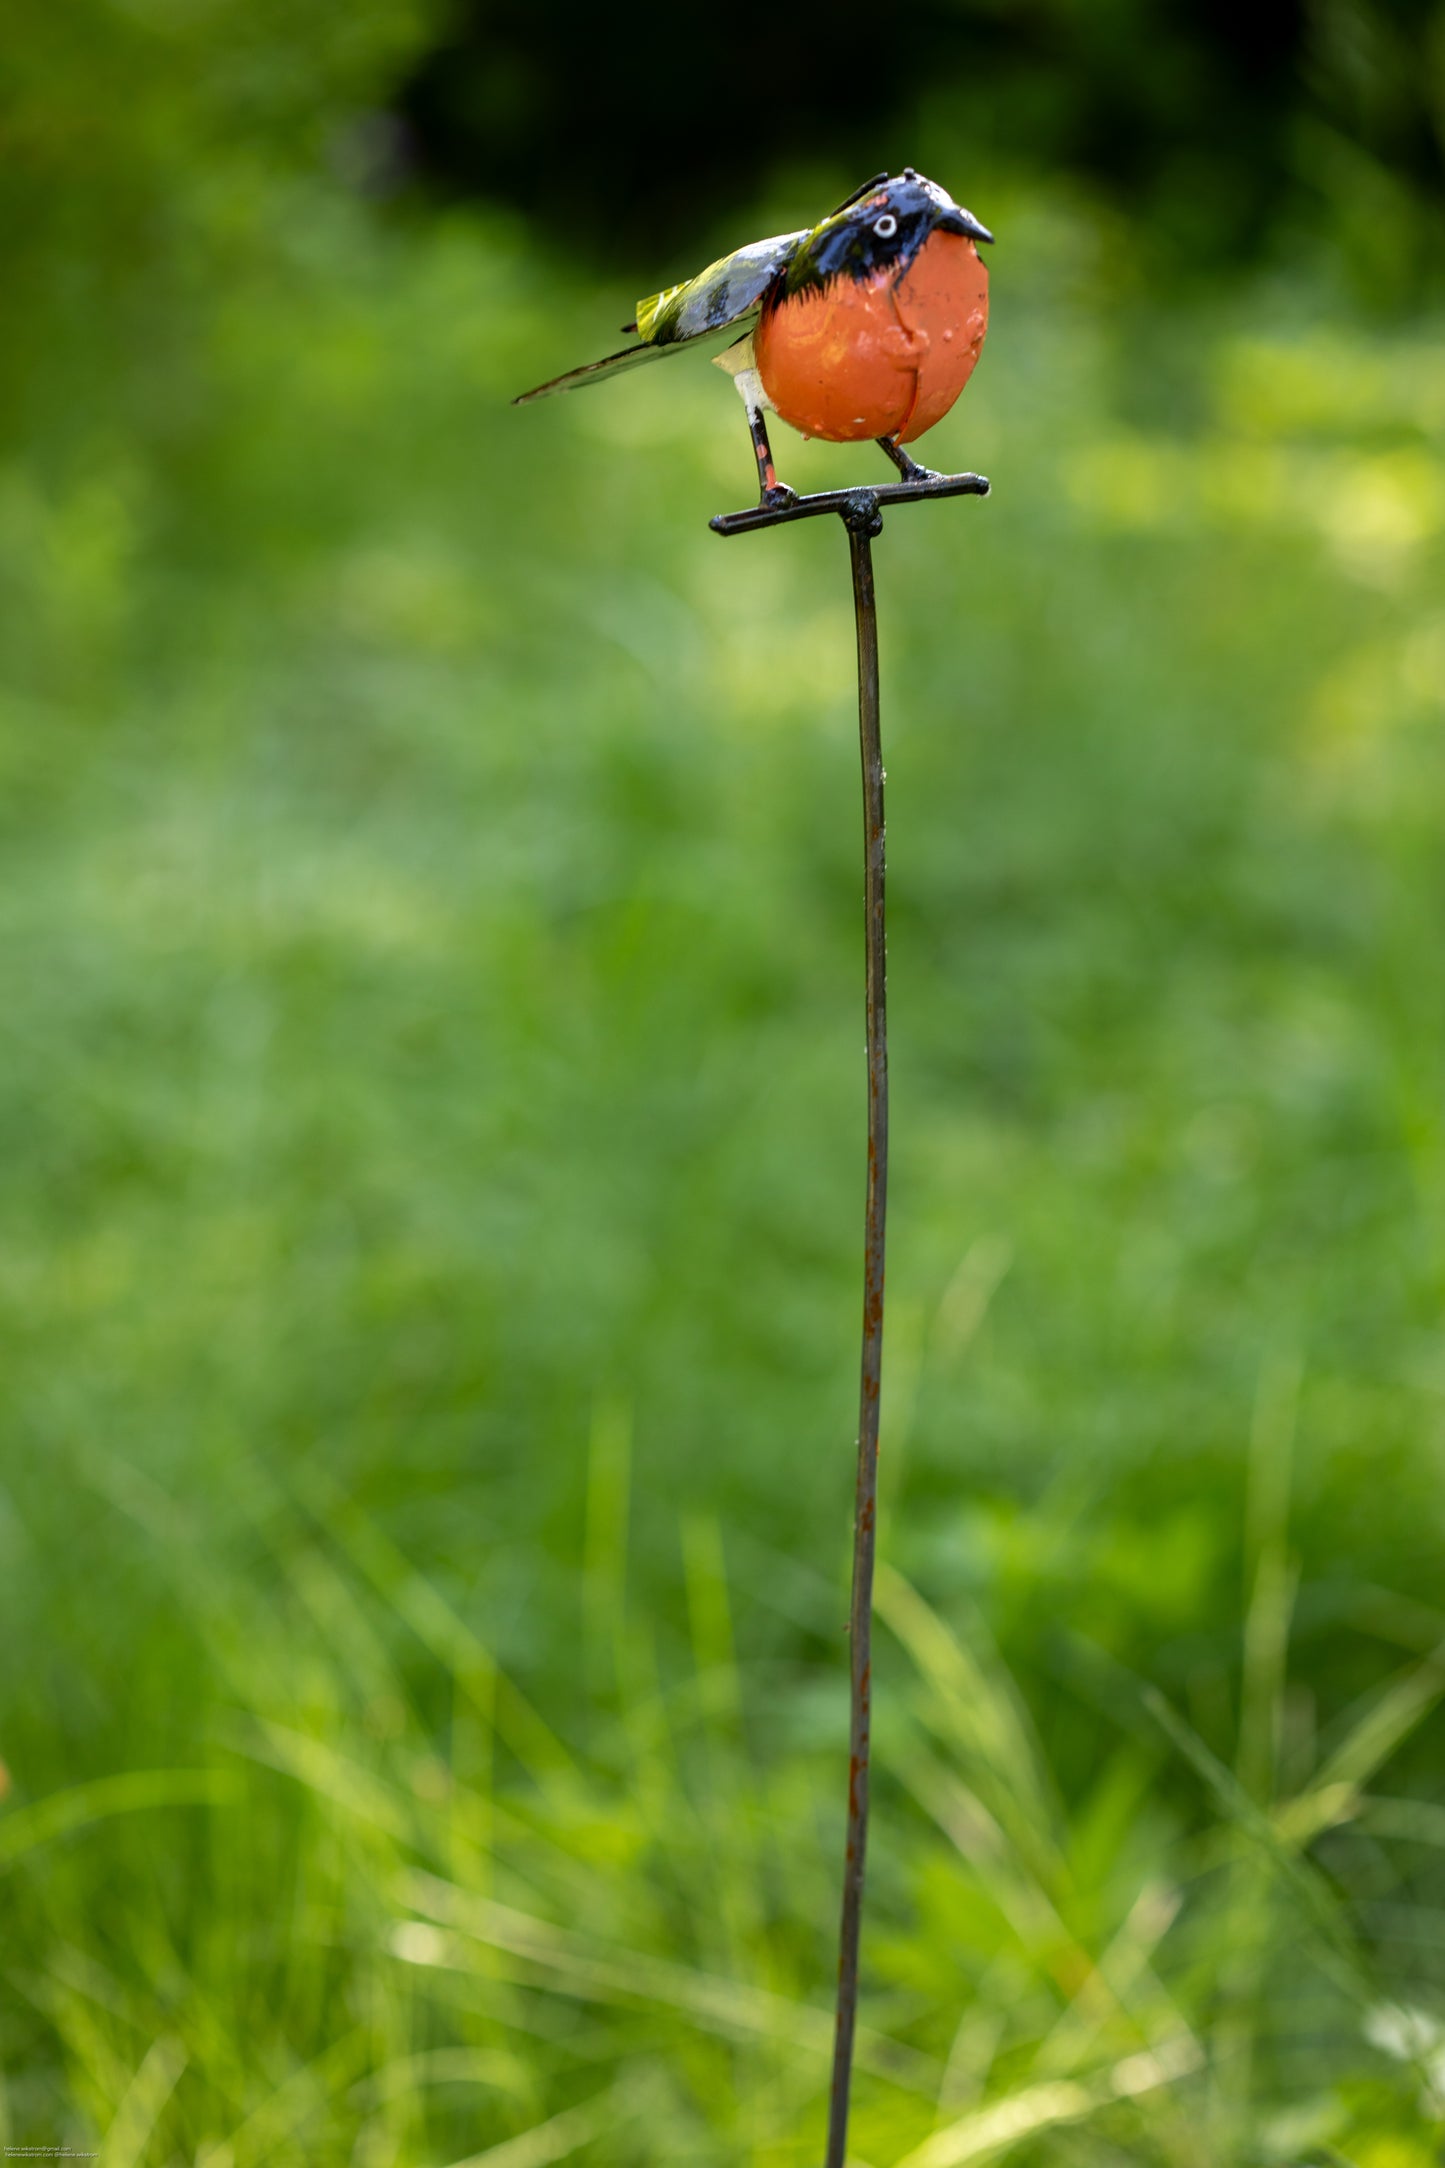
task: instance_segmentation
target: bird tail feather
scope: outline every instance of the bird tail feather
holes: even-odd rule
[[[663,358],[675,348],[642,343],[573,369],[516,397],[512,404],[522,404],[615,376],[648,362]]]

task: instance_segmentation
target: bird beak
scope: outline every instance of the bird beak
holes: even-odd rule
[[[954,205],[942,213],[936,222],[938,230],[972,239],[976,242],[993,243],[994,235],[974,217],[972,213],[960,206]]]

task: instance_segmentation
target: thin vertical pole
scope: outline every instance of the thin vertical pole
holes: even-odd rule
[[[857,637],[860,738],[864,802],[868,1151],[860,1409],[850,1636],[850,1773],[835,2036],[825,2168],[845,2168],[852,2065],[857,2015],[859,1951],[869,1800],[871,1624],[876,1532],[879,1407],[884,1309],[884,1253],[888,1135],[884,897],[885,847],[876,609],[870,542],[882,529],[882,510],[929,497],[990,494],[987,478],[973,473],[937,477],[919,471],[909,480],[884,487],[829,491],[714,516],[712,530],[725,536],[832,514],[841,516],[849,532]]]
[[[885,959],[885,864],[884,781],[880,728],[876,603],[870,541],[881,525],[876,498],[844,515],[849,532],[857,639],[860,741],[864,819],[866,1004],[868,1130],[860,1403],[850,1635],[850,1769],[837,2006],[826,2168],[845,2168],[851,2075],[857,2012],[860,1929],[868,1826],[872,1599],[875,1554],[884,1278],[888,1127]]]

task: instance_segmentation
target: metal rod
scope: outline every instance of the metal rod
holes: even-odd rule
[[[860,746],[863,789],[868,1126],[861,1367],[850,1636],[850,1763],[836,2018],[826,2168],[844,2168],[858,1994],[859,1948],[868,1830],[872,1599],[875,1554],[882,1344],[883,1340],[888,1126],[888,1090],[886,1025],[884,772],[881,746],[876,603],[870,537],[882,526],[875,501],[872,513],[847,518],[856,620]]]
[[[859,1976],[859,1951],[869,1805],[872,1598],[875,1557],[884,1282],[888,1125],[884,894],[885,880],[884,773],[881,748],[876,604],[870,542],[882,529],[882,508],[934,497],[989,494],[987,478],[971,473],[920,477],[897,484],[824,492],[782,505],[764,505],[711,519],[712,530],[726,536],[837,512],[849,532],[857,642],[860,740],[864,809],[866,1007],[868,1090],[868,1144],[860,1401],[850,1624],[850,1772],[834,2049],[825,2168],[845,2168]]]

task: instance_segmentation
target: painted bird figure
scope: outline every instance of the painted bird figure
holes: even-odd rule
[[[905,449],[949,412],[976,365],[987,327],[987,273],[975,244],[992,242],[991,232],[936,184],[907,167],[899,177],[878,174],[815,227],[743,246],[693,277],[639,302],[632,331],[639,343],[564,374],[520,396],[517,405],[612,376],[690,348],[712,351],[716,364],[732,374],[747,411],[764,507],[796,503],[796,493],[777,481],[763,413],[771,410],[805,436],[850,443],[873,437],[909,481],[930,478]]]

